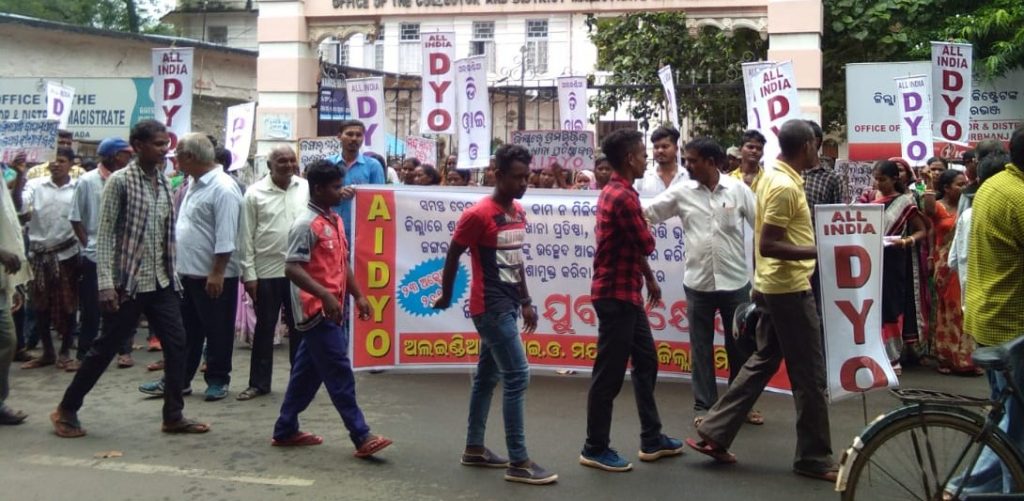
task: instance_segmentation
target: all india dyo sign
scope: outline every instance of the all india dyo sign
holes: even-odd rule
[[[420,128],[420,134],[450,134],[455,132],[455,122],[451,111],[455,109],[455,72],[453,63],[455,56],[455,33],[431,33],[423,36],[422,41],[423,72],[421,93],[422,97]]]
[[[897,385],[898,381],[886,354],[882,338],[882,312],[883,206],[876,204],[860,205],[819,205],[815,207],[815,216],[822,297],[821,304],[825,335],[826,362],[830,400],[834,402],[877,388],[884,388]]]
[[[170,48],[166,49],[152,49],[153,87],[155,110],[155,119],[161,122],[167,127],[170,140],[170,152],[175,149],[179,138],[191,132],[193,53],[193,48]]]
[[[912,166],[920,166],[925,164],[926,159],[932,155],[933,148],[931,119],[930,112],[932,111],[930,94],[931,90],[930,81],[928,75],[918,75],[910,77],[895,79],[898,95],[898,100],[900,115],[900,124],[902,157],[908,160]]]
[[[355,118],[363,122],[365,126],[363,151],[373,152],[382,155],[386,155],[385,123],[386,117],[384,105],[384,84],[382,76],[373,78],[351,79],[346,82],[349,107]]]
[[[934,92],[933,117],[936,128],[936,136],[939,140],[963,146],[967,146],[969,140],[972,91],[972,45],[941,42],[932,42],[932,76]]]
[[[787,61],[765,68],[753,77],[754,91],[746,105],[754,110],[755,127],[768,139],[764,149],[764,159],[774,159],[781,151],[778,142],[778,131],[786,121],[800,117],[798,92],[792,62]]]

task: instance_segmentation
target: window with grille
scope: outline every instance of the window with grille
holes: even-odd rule
[[[207,42],[217,44],[227,44],[228,40],[228,30],[227,26],[207,26]]]
[[[335,46],[336,56],[336,64],[345,66],[349,66],[350,58],[350,48],[348,42],[336,42]]]
[[[547,72],[548,60],[548,20],[527,20],[526,27],[526,44],[527,48],[526,59],[526,65],[527,69],[536,74],[542,74]]]
[[[422,56],[420,42],[420,23],[400,23],[399,71],[403,73],[419,73],[421,68],[421,62]],[[381,57],[383,60],[383,53]]]
[[[492,21],[484,21],[478,22],[474,21],[472,27],[472,39],[470,43],[470,56],[486,55],[486,67],[489,72],[493,72],[495,65],[495,48],[494,43],[495,23]]]

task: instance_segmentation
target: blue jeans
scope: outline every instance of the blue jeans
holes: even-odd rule
[[[529,366],[519,334],[518,311],[488,312],[472,317],[481,339],[480,354],[471,392],[466,447],[480,447],[484,445],[486,424],[494,388],[500,379],[503,383],[503,414],[507,447],[510,461],[514,463],[526,461],[529,457],[526,450],[524,424],[525,393],[529,383]]]
[[[962,496],[986,493],[1009,493],[1012,487],[1021,487],[1012,485],[1012,479],[999,459],[986,447],[973,470],[969,484],[964,486]],[[1007,404],[1005,413],[999,424],[999,429],[1007,433],[1010,442],[1024,452],[1024,411],[1020,402],[1012,397]],[[997,398],[1006,386],[1007,382],[1002,372],[988,370],[987,375],[993,398]],[[1019,366],[1014,369],[1012,375],[1018,388],[1024,388],[1024,366]],[[951,481],[947,489],[952,491],[961,483],[962,479],[958,477]]]
[[[298,417],[310,404],[323,382],[336,409],[340,415],[354,445],[358,448],[370,434],[370,430],[356,401],[354,376],[348,354],[348,335],[339,325],[325,319],[318,325],[303,333],[282,405],[280,415],[274,427],[274,439],[285,440],[300,431]]]

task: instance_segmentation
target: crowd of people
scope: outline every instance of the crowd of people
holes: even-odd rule
[[[118,367],[131,367],[134,337],[144,315],[151,336],[149,348],[163,351],[162,378],[139,385],[140,392],[164,397],[162,431],[169,433],[207,433],[211,425],[184,416],[184,398],[202,371],[207,402],[229,396],[237,324],[248,307],[254,320],[250,372],[237,401],[253,400],[271,392],[275,334],[287,332],[291,373],[272,437],[274,446],[312,446],[324,439],[300,428],[299,418],[323,383],[349,434],[357,457],[373,456],[392,441],[371,431],[359,407],[348,349],[348,315],[369,318],[370,308],[349,266],[353,199],[358,185],[487,186],[494,191],[462,214],[451,239],[436,308],[449,308],[459,258],[468,251],[474,264],[469,309],[482,343],[470,397],[463,465],[505,468],[505,480],[546,485],[559,478],[529,458],[523,425],[529,366],[519,335],[538,326],[522,260],[527,213],[517,201],[530,189],[598,190],[591,297],[598,320],[597,353],[588,396],[586,434],[578,459],[582,465],[620,473],[633,467],[609,442],[613,404],[630,366],[641,427],[639,459],[645,462],[680,454],[686,446],[724,463],[737,461],[729,449],[741,425],[765,423],[755,401],[784,360],[797,407],[795,473],[834,482],[836,475],[829,426],[813,206],[856,202],[884,205],[883,339],[894,369],[910,361],[932,363],[944,374],[979,375],[970,358],[975,346],[1001,343],[1024,322],[1022,272],[1024,128],[1013,133],[1009,154],[999,141],[985,141],[964,155],[962,170],[937,157],[917,171],[900,157],[875,163],[872,188],[856,195],[820,153],[824,133],[814,121],[792,120],[779,129],[779,158],[763,159],[766,137],[754,130],[743,133],[740,145],[726,149],[711,138],[694,138],[681,146],[677,130],[659,126],[650,136],[654,167],[649,169],[643,133],[619,130],[605,136],[592,170],[572,171],[555,162],[533,172],[530,152],[515,144],[498,147],[488,169],[458,170],[456,156],[447,157],[440,169],[412,158],[387,160],[362,150],[365,125],[352,119],[339,125],[340,153],[300,169],[295,151],[282,145],[267,158],[268,174],[247,187],[228,170],[232,155],[202,133],[180,137],[172,153],[168,131],[156,120],[134,124],[129,139],[109,138],[100,143],[95,167],[74,153],[70,133],[60,132],[54,161],[30,167],[21,156],[2,166],[5,185],[0,198],[0,424],[19,424],[28,416],[6,405],[10,361],[24,361],[23,370],[52,366],[75,374],[50,418],[57,436],[72,438],[86,435],[78,416],[85,399],[115,357]],[[674,218],[682,222],[686,249],[684,283],[692,353],[695,438],[680,440],[663,433],[655,396],[658,362],[645,307],[661,302],[661,290],[647,260],[656,245],[649,226]],[[734,322],[724,322],[729,374],[727,391],[719,396],[714,370],[714,315],[730,320],[750,300],[759,314],[754,334],[733,335]],[[483,439],[492,392],[502,382],[507,459],[486,447]],[[754,272],[751,284],[744,238],[754,231]]]

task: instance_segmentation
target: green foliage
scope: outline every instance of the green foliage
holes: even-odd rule
[[[0,0],[0,12],[8,13],[73,24],[120,31],[169,34],[170,30],[159,23],[155,16],[157,0]]]
[[[590,37],[598,50],[597,69],[612,72],[605,84],[614,87],[603,91],[591,103],[598,115],[623,108],[646,129],[662,121],[656,115],[666,102],[657,73],[657,69],[667,64],[674,69],[679,117],[689,117],[696,134],[713,136],[726,143],[738,139],[746,120],[740,62],[763,59],[767,48],[756,32],[738,29],[731,37],[718,30],[706,29],[693,38],[686,27],[686,15],[680,12],[649,12],[592,20]]]
[[[1024,66],[1024,3],[1020,0],[989,0],[976,7],[974,11],[949,18],[945,24],[947,35],[972,42],[974,46],[975,68],[976,73],[983,77],[999,76],[1010,70]]]

